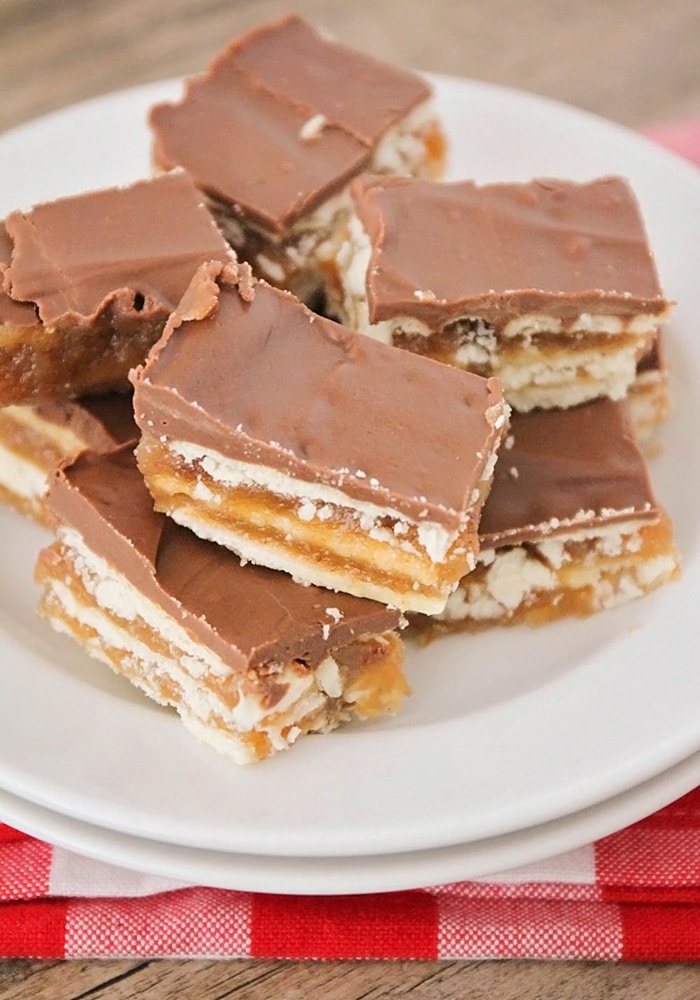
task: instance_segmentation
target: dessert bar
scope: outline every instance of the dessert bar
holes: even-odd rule
[[[470,181],[435,184],[417,178],[359,178],[351,185],[354,213],[337,235],[336,269],[329,279],[328,306],[342,322],[384,341],[485,375],[501,377],[507,402],[516,410],[571,406],[596,397],[623,398],[635,378],[637,363],[650,349],[670,307],[663,295],[636,198],[623,178],[606,177],[583,183],[553,180],[478,185]]]
[[[567,615],[583,617],[634,599],[677,577],[680,569],[669,518],[655,500],[644,460],[636,443],[625,403],[598,400],[565,410],[536,411],[512,414],[510,428],[498,461],[492,487],[480,521],[481,550],[476,569],[462,580],[438,620],[415,619],[417,628],[429,632],[525,622],[535,626]]]
[[[292,295],[261,282],[240,280],[245,268],[226,268],[216,281],[219,265],[202,270],[143,367],[133,373],[135,417],[142,433],[136,456],[157,507],[199,534],[231,548],[244,559],[287,572],[300,581],[379,600],[403,610],[439,611],[456,583],[475,562],[478,517],[491,482],[498,445],[507,428],[508,411],[498,383],[380,343],[311,312]]]
[[[211,63],[204,74],[187,80],[181,101],[156,105],[151,112],[154,166],[160,170],[182,165],[192,174],[240,258],[249,262],[258,275],[310,302],[320,288],[332,219],[347,207],[347,182],[363,170],[439,176],[444,160],[444,138],[433,107],[431,87],[419,75],[393,67],[336,42],[293,14],[259,26],[232,41]]]
[[[288,576],[250,565],[246,566],[224,548],[202,540],[155,511],[128,445],[102,457],[85,453],[56,474],[46,500],[56,521],[56,541],[40,553],[36,573],[42,587],[41,614],[58,630],[73,636],[90,654],[109,665],[158,702],[175,708],[187,728],[205,743],[242,763],[258,761],[292,745],[303,733],[328,731],[351,718],[365,719],[397,711],[408,691],[402,670],[403,647],[396,629],[402,624],[400,614],[376,603],[295,584]]]
[[[32,405],[11,405],[0,408],[0,500],[45,524],[48,518],[44,500],[49,478],[61,462],[75,457],[83,450],[107,451],[138,436],[138,429],[134,421],[131,395],[114,393],[61,402]]]
[[[0,304],[0,318],[13,307],[16,314],[6,316],[0,327],[0,405],[50,402],[92,393],[129,390],[128,370],[143,359],[202,261],[229,258],[231,252],[191,179],[183,170],[123,187],[90,192],[36,205],[29,210],[12,212],[5,221],[5,262],[0,268],[4,273],[4,304]]]

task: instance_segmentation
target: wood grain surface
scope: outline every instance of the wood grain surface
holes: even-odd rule
[[[568,102],[629,126],[700,116],[700,3],[696,0],[506,0],[358,0],[344,3],[301,0],[295,4],[263,0],[170,0],[163,4],[148,4],[141,0],[0,0],[0,131],[73,102],[124,87],[197,71],[238,31],[292,8],[348,43],[388,60],[415,68],[453,74],[514,87]],[[404,962],[142,961],[0,962],[1,1000],[121,1000],[128,997],[209,1000],[225,998],[354,1000],[387,997],[433,1000],[497,998],[501,1000],[582,1000],[586,998],[700,1000],[700,969],[690,965],[634,965],[582,962]]]

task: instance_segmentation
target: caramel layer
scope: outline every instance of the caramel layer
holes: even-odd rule
[[[160,704],[175,708],[187,727],[205,742],[242,764],[260,760],[292,745],[300,736],[314,732],[327,732],[352,718],[366,719],[397,711],[408,691],[402,672],[403,655],[400,640],[392,633],[357,638],[314,672],[300,660],[278,665],[274,674],[266,678],[251,672],[221,674],[198,670],[194,676],[186,667],[193,662],[191,651],[164,640],[165,631],[143,616],[123,616],[101,605],[95,596],[104,580],[90,577],[82,558],[72,550],[58,543],[42,552],[36,575],[44,590],[40,611],[58,630],[67,632],[85,648]]]
[[[193,642],[213,651],[228,670],[266,669],[267,665],[299,658],[314,668],[327,654],[362,635],[387,631],[400,625],[401,614],[376,603],[316,588],[299,586],[286,576],[255,566],[242,566],[238,558],[220,546],[203,541],[153,509],[153,502],[138,471],[130,445],[107,455],[84,454],[55,475],[46,501],[58,523],[80,535],[84,547],[125,579],[166,616],[190,632]]]
[[[135,366],[141,363],[162,332],[167,316],[165,312],[156,320],[124,315],[110,308],[100,319],[87,327],[56,327],[40,325],[26,328],[10,327],[11,336],[0,340],[0,403],[24,405],[60,401],[91,393],[125,392],[128,388],[128,372]]]
[[[481,548],[475,570],[465,576],[449,599],[444,613],[439,614],[442,630],[521,622],[536,624],[566,615],[584,616],[640,596],[679,576],[680,560],[674,545],[671,522],[655,499],[647,469],[625,404],[601,400],[567,410],[536,411],[512,415],[509,433],[502,448],[491,489],[479,525]],[[430,624],[419,620],[417,628],[430,631]]]
[[[145,365],[133,374],[135,418],[144,433],[157,433],[231,459],[261,465],[307,483],[334,487],[355,501],[373,503],[416,520],[433,521],[449,531],[462,530],[483,497],[478,488],[491,476],[495,452],[506,428],[508,414],[499,384],[386,346],[310,312],[291,296],[260,282],[244,290],[223,272],[215,283],[204,269],[193,284],[192,294],[206,291],[197,314],[175,315]]]
[[[376,592],[374,596],[395,607],[407,608],[409,593],[443,580],[441,603],[475,552],[477,519],[491,481],[498,444],[506,430],[508,414],[498,383],[388,347],[312,313],[291,296],[258,281],[243,289],[224,273],[215,281],[211,268],[202,270],[190,291],[199,308],[175,315],[144,367],[133,374],[135,415],[143,436],[137,455],[155,502],[195,531],[231,548],[245,559],[291,572],[299,580],[367,596],[361,579],[326,573],[323,562],[349,559],[360,566],[360,576],[406,572],[412,532],[418,536],[416,571],[409,587],[398,576],[399,590]],[[223,502],[199,518],[195,504],[187,516],[167,495],[178,492],[178,473],[167,454],[148,459],[157,439],[212,479],[184,488],[204,508],[208,492],[222,493]],[[242,532],[257,537],[266,518],[280,512],[291,495],[298,503],[285,511],[287,548],[248,544]],[[246,492],[240,507],[234,489],[260,486],[262,507],[243,530]],[[316,522],[319,533],[309,557],[292,565],[290,554]],[[343,510],[335,537],[331,534],[333,505]]]
[[[680,577],[679,557],[674,545],[672,525],[664,513],[655,523],[621,529],[616,543],[617,555],[610,554],[610,534],[579,540],[563,540],[555,561],[547,558],[546,550],[536,546],[504,547],[484,554],[476,569],[464,579],[451,597],[444,614],[433,618],[417,617],[410,624],[423,640],[454,631],[472,631],[494,626],[524,624],[537,627],[564,617],[583,618],[638,598]]]
[[[615,400],[624,398],[633,387],[637,378],[637,364],[648,352],[655,338],[654,331],[593,334],[531,333],[507,339],[497,339],[492,331],[480,331],[473,337],[450,330],[431,335],[403,333],[400,328],[392,334],[392,343],[396,346],[487,377],[494,376],[500,378],[506,400],[517,412],[527,412],[535,408],[566,408],[601,397]]]
[[[418,525],[407,525],[389,514],[373,520],[352,507],[324,502],[317,510],[312,504],[250,486],[232,488],[212,477],[198,462],[188,466],[162,442],[145,433],[140,440],[137,453],[140,468],[154,496],[156,507],[195,531],[198,535],[228,546],[246,557],[304,580],[311,574],[315,581],[331,589],[366,597],[408,610],[436,611],[443,607],[449,591],[474,563],[475,554],[471,541],[471,529],[451,544],[449,551],[439,562],[431,558],[420,538]],[[309,511],[304,520],[299,517],[300,506]]]
[[[6,235],[11,244],[11,258],[4,270],[3,291],[13,302],[31,306],[32,325],[5,322],[0,328],[0,405],[62,400],[92,392],[127,391],[129,370],[142,361],[163,330],[166,319],[179,302],[198,266],[206,260],[229,261],[231,252],[191,180],[183,171],[124,187],[91,192],[34,206],[31,210],[12,212],[5,221]]]

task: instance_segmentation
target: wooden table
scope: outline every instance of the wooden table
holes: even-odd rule
[[[398,64],[509,85],[562,100],[631,126],[700,115],[700,4],[695,0],[618,0],[614,3],[573,0],[431,0],[422,4],[403,0],[356,0],[352,3],[299,0],[293,8],[347,42]],[[641,966],[583,962],[284,962],[246,961],[101,961],[49,962],[7,961],[0,964],[0,997],[56,1000],[190,997],[202,1000],[231,996],[262,998],[322,997],[337,1000],[359,997],[494,998],[504,999],[598,997],[696,1000],[700,995],[700,973],[696,967],[677,965]],[[174,0],[153,6],[138,0],[63,0],[58,4],[27,0],[0,0],[0,132],[37,115],[88,97],[134,84],[199,71],[228,38],[254,23],[290,9],[290,5],[269,0]]]

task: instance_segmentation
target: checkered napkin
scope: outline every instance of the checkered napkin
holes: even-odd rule
[[[547,958],[667,961],[700,960],[700,788],[654,815],[590,845],[496,877],[417,890],[353,896],[281,896],[182,885],[94,861],[0,825],[0,956],[44,958],[129,957],[251,957],[304,959],[411,958],[428,959]]]
[[[63,958],[114,957],[236,957],[345,959],[368,958],[467,959],[490,958],[559,958],[664,961],[700,960],[700,787],[650,817],[586,847],[496,877],[410,891],[348,896],[280,896],[183,885],[88,859],[0,824],[0,957]],[[700,121],[648,128],[645,133],[700,165]]]

